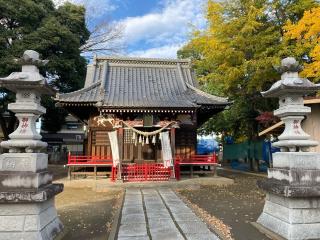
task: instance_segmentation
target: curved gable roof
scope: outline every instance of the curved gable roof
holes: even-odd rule
[[[58,95],[56,100],[62,103],[99,103],[99,105],[108,108],[121,108],[128,107],[143,108],[147,107],[154,108],[183,108],[198,107],[202,105],[207,105],[218,108],[224,108],[228,103],[227,99],[211,95],[202,91],[197,88],[197,82],[191,71],[190,60],[147,59],[143,58],[111,57],[100,57],[94,59],[94,62],[88,66],[85,86],[83,89],[70,93]]]

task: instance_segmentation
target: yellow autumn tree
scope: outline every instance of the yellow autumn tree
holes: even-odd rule
[[[306,77],[311,78],[316,81],[320,81],[320,6],[304,12],[303,16],[295,25],[289,21],[284,28],[286,32],[285,33],[285,39],[289,44],[293,42],[294,48],[294,54],[300,57],[304,57],[307,61],[304,65],[304,69],[301,73]]]
[[[302,18],[305,11],[319,6],[318,0],[292,0],[288,1],[278,0],[208,0],[205,10],[207,23],[206,28],[197,30],[186,45],[178,53],[179,58],[192,58],[195,72],[203,89],[214,94],[227,96],[233,103],[230,109],[215,116],[201,128],[205,132],[214,132],[226,133],[241,141],[246,137],[251,140],[256,138],[259,127],[256,118],[262,112],[270,111],[275,108],[275,102],[262,98],[260,91],[270,88],[271,84],[280,78],[272,66],[280,64],[281,58],[291,55],[290,48],[283,43],[283,27],[288,20],[295,24]]]

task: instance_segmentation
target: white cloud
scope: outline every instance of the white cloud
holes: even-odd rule
[[[129,55],[132,56],[142,57],[149,58],[175,58],[177,57],[176,54],[179,49],[184,45],[182,44],[174,44],[172,45],[166,45],[159,47],[151,48],[144,50],[140,50],[131,52]]]
[[[159,0],[154,2],[158,9],[141,16],[129,17],[113,23],[124,26],[124,32],[121,40],[122,44],[128,47],[127,54],[133,56],[152,57],[175,58],[177,50],[181,48],[187,41],[193,25],[197,28],[203,28],[206,23],[204,16],[204,8],[207,0]],[[120,7],[122,2],[119,0],[69,0],[70,2],[83,5],[86,7],[87,20],[95,22],[95,20],[109,12],[111,12]],[[56,5],[62,4],[68,0],[55,0]]]
[[[134,42],[136,41],[148,39],[148,38],[152,41],[167,40],[171,40],[167,38],[180,38],[185,36],[190,29],[190,24],[193,24],[199,27],[203,26],[205,21],[203,17],[203,10],[204,0],[172,0],[166,2],[162,11],[148,14],[142,16],[134,17],[129,17],[122,21],[126,27],[125,32],[126,40]]]
[[[192,25],[198,28],[205,26],[204,11],[205,0],[168,0],[163,2],[163,8],[159,11],[146,14],[146,15],[134,17],[128,17],[120,22],[125,26],[124,35],[124,40],[129,47],[135,44],[145,44],[152,47],[149,49],[142,51],[135,51],[135,54],[140,53],[144,56],[150,53],[155,53],[163,54],[159,51],[162,49],[172,50],[176,48],[176,46],[180,46],[186,41],[191,30]],[[173,55],[169,50],[167,55]]]
[[[117,9],[118,6],[114,3],[112,3],[112,0],[54,0],[55,5],[58,6],[62,5],[66,2],[70,2],[74,4],[81,5],[83,5],[86,9],[86,15],[87,19],[91,19],[90,20],[98,18],[113,11]]]

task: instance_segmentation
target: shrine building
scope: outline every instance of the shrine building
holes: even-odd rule
[[[73,162],[94,163],[100,167],[98,159],[102,165],[112,158],[119,158],[117,164],[124,165],[129,164],[164,164],[165,158],[171,158],[171,167],[176,155],[184,159],[189,159],[196,155],[197,135],[197,128],[215,114],[223,110],[229,104],[226,98],[211,95],[200,90],[198,83],[192,71],[190,60],[176,60],[101,56],[94,58],[93,62],[87,66],[87,72],[84,87],[77,91],[56,95],[56,102],[74,116],[84,122],[87,126],[87,140],[85,146],[85,156],[74,158]],[[109,134],[116,131],[116,140]]]

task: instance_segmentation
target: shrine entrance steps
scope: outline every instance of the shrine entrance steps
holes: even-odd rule
[[[130,188],[126,190],[121,219],[117,239],[120,240],[129,239],[150,240],[167,240],[172,239],[177,240],[184,239],[193,240],[204,239],[219,240],[216,234],[211,231],[192,211],[171,189],[167,188],[159,189],[146,189]]]

